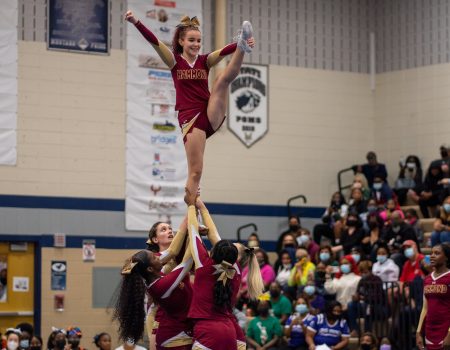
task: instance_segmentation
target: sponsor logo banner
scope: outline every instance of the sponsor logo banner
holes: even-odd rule
[[[241,68],[238,76],[232,83],[229,90],[229,110],[228,127],[245,146],[250,147],[262,138],[268,132],[268,67],[263,65],[255,65],[245,64]]]

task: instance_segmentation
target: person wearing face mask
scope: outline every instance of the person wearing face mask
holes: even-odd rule
[[[372,187],[376,174],[380,174],[383,178],[387,179],[388,176],[386,168],[384,164],[378,162],[376,152],[371,151],[366,154],[367,163],[362,165],[357,165],[353,166],[354,173],[362,173],[366,178],[368,182],[369,187]]]
[[[284,295],[282,293],[281,287],[278,282],[275,281],[271,283],[269,288],[270,300],[272,307],[273,315],[279,320],[280,324],[284,325],[289,316],[292,312],[292,306],[290,300]]]
[[[27,350],[29,349],[32,336],[33,336],[34,330],[33,326],[31,324],[24,322],[26,323],[21,323],[16,326],[15,328],[20,330],[21,332],[19,347],[22,350]]]
[[[19,348],[20,337],[22,334],[20,330],[21,329],[8,328],[10,329],[7,329],[5,334],[6,336],[6,350],[18,350]]]
[[[280,252],[282,249],[282,243],[285,235],[290,234],[294,236],[295,237],[297,237],[298,233],[301,228],[301,222],[299,217],[295,215],[290,215],[288,220],[289,229],[281,233],[278,239],[276,247],[276,252]]]
[[[84,350],[84,348],[80,346],[80,341],[82,337],[82,333],[79,327],[71,326],[66,329],[67,340],[71,347],[71,350]]]
[[[374,181],[371,192],[371,198],[376,200],[377,205],[385,205],[388,200],[393,198],[394,194],[392,190],[389,186],[386,181],[386,178],[379,174],[377,174],[374,179]]]
[[[413,208],[409,208],[404,211],[405,217],[405,223],[406,223],[412,227],[415,232],[417,238],[419,243],[421,244],[424,240],[424,234],[420,224],[419,217],[417,211]]]
[[[380,278],[384,282],[397,282],[399,278],[399,268],[397,264],[393,260],[389,258],[389,250],[386,244],[380,245],[376,251],[376,261],[373,266],[372,273]]]
[[[400,278],[399,279],[401,286],[405,283],[413,282],[417,277],[424,278],[425,274],[423,270],[423,265],[424,255],[419,253],[417,249],[417,243],[411,240],[407,240],[402,245],[405,258],[407,259],[403,266]]]
[[[450,196],[445,198],[445,199],[441,207],[438,212],[436,219],[433,224],[434,231],[432,232],[431,239],[431,245],[434,246],[441,243],[450,242]]]
[[[336,300],[341,303],[344,310],[346,310],[348,303],[352,300],[352,296],[356,293],[357,285],[361,278],[358,268],[356,264],[351,255],[347,255],[340,259],[340,272],[336,274],[333,280],[328,272],[326,275],[326,281],[324,285],[325,291],[328,294],[336,294]]]
[[[360,345],[359,350],[377,350],[378,348],[378,342],[376,337],[373,333],[369,332],[366,332],[361,336],[360,341]]]
[[[332,249],[334,253],[341,252],[339,251],[343,250],[344,254],[350,254],[352,247],[356,246],[360,246],[365,234],[364,230],[362,226],[362,222],[357,213],[351,212],[348,216],[346,220],[346,226],[342,233],[341,240],[341,244],[333,247]]]
[[[282,335],[282,328],[278,319],[270,315],[269,311],[271,306],[268,295],[264,295],[260,297],[257,308],[257,316],[251,320],[248,326],[246,335],[248,346],[248,350],[254,349],[257,350],[263,350],[276,349],[280,338]]]
[[[53,341],[53,349],[56,350],[65,350],[66,345],[67,341],[67,336],[66,338],[65,330],[61,329],[57,329],[55,333],[55,337]]]
[[[299,297],[294,303],[294,307],[295,311],[288,319],[285,325],[284,330],[284,335],[287,339],[287,346],[282,348],[284,350],[307,350],[307,346],[305,338],[306,328],[313,317],[309,312],[309,305],[307,300],[301,297]]]
[[[404,215],[400,207],[394,199],[389,199],[391,200],[388,200],[385,206],[385,210],[381,211],[379,214],[383,221],[386,225],[391,224],[391,217],[393,212],[398,210],[401,215],[404,219]]]
[[[315,268],[315,265],[309,261],[309,256],[307,251],[303,248],[297,248],[296,255],[297,261],[293,268],[292,268],[290,277],[288,283],[289,287],[294,287],[300,290],[302,286],[305,286],[308,280],[313,280]]]
[[[297,241],[298,245],[304,247],[307,251],[309,255],[311,261],[316,264],[317,263],[316,259],[318,251],[320,250],[320,246],[312,239],[310,231],[306,229],[301,229],[300,232],[300,236],[297,237]]]
[[[295,236],[291,234],[286,234],[283,239],[282,242],[282,248],[280,252],[279,254],[278,252],[278,258],[274,264],[273,267],[275,271],[278,271],[281,265],[282,265],[281,258],[281,252],[288,252],[293,262],[295,259],[295,252],[297,248],[297,242]]]
[[[405,205],[408,191],[422,185],[422,172],[421,163],[418,157],[414,155],[409,155],[404,162],[402,161],[399,162],[400,169],[398,177],[395,183],[394,191],[396,194],[400,205]]]
[[[381,237],[382,229],[384,225],[383,221],[377,213],[370,213],[367,217],[367,224],[369,228],[369,232],[365,236],[362,241],[361,247],[364,254],[368,257],[373,261],[376,261],[376,250],[381,243]]]
[[[320,314],[314,317],[309,323],[307,327],[306,340],[309,350],[315,350],[317,345],[325,345],[334,350],[340,350],[344,349],[348,346],[350,335],[348,325],[346,321],[342,316],[342,305],[336,301],[331,301],[327,306],[325,314]]]
[[[401,268],[406,260],[404,255],[401,250],[403,243],[408,240],[413,240],[418,246],[418,240],[414,230],[411,226],[404,222],[404,220],[400,211],[394,211],[391,216],[391,224],[385,227],[385,229],[381,237],[381,241],[385,243],[389,246],[392,260]]]
[[[251,248],[260,247],[261,243],[260,242],[259,237],[257,233],[253,233],[249,235],[247,241],[247,247]]]
[[[303,289],[301,296],[306,300],[309,306],[309,310],[311,314],[316,315],[319,313],[324,312],[325,308],[325,300],[323,296],[318,293],[318,289],[312,281],[309,281]]]
[[[36,335],[33,335],[33,336],[30,343],[30,350],[42,350],[42,346],[43,342],[41,337]]]
[[[290,255],[288,251],[284,250],[280,252],[280,260],[281,264],[279,264],[275,281],[280,285],[283,291],[287,291],[288,287],[288,281],[292,267],[292,260]]]

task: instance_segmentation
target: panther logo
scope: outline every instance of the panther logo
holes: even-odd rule
[[[236,105],[238,109],[245,113],[249,113],[256,109],[259,105],[260,101],[260,96],[248,90],[247,90],[237,97],[236,101]]]

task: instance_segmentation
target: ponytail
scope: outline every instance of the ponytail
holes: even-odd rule
[[[144,332],[146,312],[145,314],[144,300],[146,292],[146,288],[142,274],[148,266],[146,251],[140,251],[127,261],[122,270],[122,280],[113,315],[113,320],[117,320],[119,324],[119,339],[125,342],[135,343],[142,338]]]
[[[248,257],[249,262],[248,265],[248,273],[247,278],[248,294],[249,298],[256,300],[259,296],[263,294],[264,290],[264,284],[262,278],[259,264],[256,257],[254,248],[245,248],[245,252]]]

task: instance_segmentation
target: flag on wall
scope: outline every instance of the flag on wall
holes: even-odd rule
[[[0,165],[15,165],[17,156],[16,148],[17,140],[16,134],[17,122],[18,78],[18,48],[17,44],[18,6],[18,0],[2,0],[0,8],[0,81],[1,81],[0,88]]]
[[[176,228],[186,213],[186,205],[184,201],[184,188],[187,175],[187,165],[182,136],[175,111],[175,90],[170,72],[150,45],[132,24],[128,24],[127,35],[128,64],[127,71],[127,136],[126,171],[126,230],[147,231],[155,221],[170,221]],[[160,40],[170,47],[176,26],[184,15],[197,16],[201,20],[202,0],[179,0],[175,1],[159,0],[128,0],[128,7]]]

